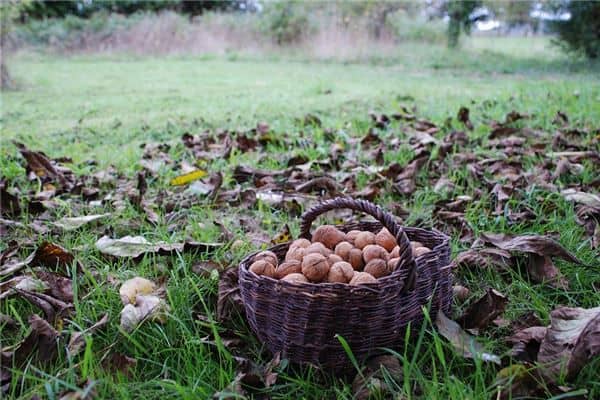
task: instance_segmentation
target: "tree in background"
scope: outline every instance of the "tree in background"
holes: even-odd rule
[[[567,11],[571,14],[571,19],[553,21],[550,25],[550,29],[558,35],[557,43],[565,50],[584,54],[587,58],[595,59],[600,57],[600,1],[563,1],[553,7],[555,11]]]
[[[449,20],[447,33],[448,39],[448,47],[453,48],[458,46],[461,30],[468,34],[470,33],[471,26],[475,21],[470,18],[471,13],[479,6],[481,5],[481,1],[477,0],[450,0],[447,4]]]
[[[6,63],[8,40],[8,36],[13,26],[13,22],[20,14],[22,8],[28,4],[26,1],[10,0],[2,0],[0,3],[0,82],[0,90],[6,90],[15,89],[16,85],[10,74]]]

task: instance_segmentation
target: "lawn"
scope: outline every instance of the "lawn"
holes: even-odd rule
[[[288,224],[294,237],[299,232],[298,216],[281,205],[259,200],[248,207],[221,202],[201,193],[176,215],[156,203],[161,191],[177,197],[183,191],[168,184],[183,171],[182,161],[223,176],[223,189],[254,188],[255,182],[240,182],[234,173],[236,165],[275,171],[285,169],[292,154],[314,162],[311,174],[327,173],[339,183],[348,167],[329,168],[315,162],[332,159],[331,145],[341,145],[349,160],[364,168],[355,174],[356,193],[378,178],[370,175],[369,167],[384,169],[395,162],[405,168],[417,153],[407,140],[414,127],[406,121],[395,121],[375,129],[368,112],[391,115],[403,107],[440,128],[431,134],[440,141],[455,130],[467,131],[468,145],[455,144],[451,152],[483,158],[503,157],[503,151],[491,144],[492,121],[503,121],[511,110],[528,116],[516,122],[517,132],[536,131],[542,136],[526,137],[521,152],[509,156],[533,182],[517,184],[484,169],[482,175],[506,185],[514,184],[501,208],[486,183],[471,176],[468,161],[437,160],[440,142],[427,146],[431,159],[415,176],[416,188],[406,195],[396,193],[391,182],[382,182],[373,200],[385,208],[404,207],[406,224],[445,229],[452,237],[453,256],[469,248],[470,241],[460,241],[461,230],[436,216],[441,206],[463,195],[472,197],[462,209],[464,223],[476,238],[484,232],[516,234],[551,234],[583,264],[554,260],[568,283],[568,288],[536,282],[519,269],[501,272],[493,268],[458,268],[455,280],[471,290],[467,305],[480,298],[490,286],[509,297],[503,318],[511,322],[532,311],[547,325],[552,310],[560,306],[591,308],[600,305],[600,254],[577,219],[576,206],[562,197],[559,190],[573,187],[597,193],[600,168],[594,159],[568,160],[574,171],[553,178],[554,192],[535,180],[539,165],[553,173],[557,165],[549,152],[572,148],[553,148],[552,137],[558,130],[578,129],[582,149],[599,152],[600,104],[600,66],[568,58],[549,48],[545,38],[472,38],[456,53],[439,46],[407,43],[399,46],[397,55],[379,59],[340,61],[269,55],[262,59],[241,55],[193,57],[137,58],[121,55],[80,55],[18,54],[9,64],[22,89],[2,94],[0,173],[10,189],[19,188],[22,205],[41,189],[41,182],[26,180],[25,162],[11,141],[16,140],[53,158],[65,156],[73,159],[66,165],[79,177],[89,176],[114,164],[118,177],[117,186],[100,186],[100,199],[111,192],[112,199],[91,203],[67,192],[56,196],[51,207],[40,214],[26,207],[17,219],[24,225],[3,227],[2,252],[15,240],[21,245],[17,254],[22,260],[45,239],[73,252],[84,272],[67,271],[73,280],[74,312],[61,322],[62,338],[91,325],[108,312],[108,325],[89,336],[81,354],[71,357],[62,352],[49,364],[28,363],[14,371],[8,397],[30,398],[35,394],[52,399],[69,390],[86,387],[100,398],[207,398],[228,387],[237,375],[236,351],[223,344],[232,334],[243,342],[244,355],[261,365],[271,358],[238,315],[223,323],[216,322],[217,273],[199,274],[191,268],[201,260],[234,266],[246,253],[268,245],[259,241],[272,238]],[[493,385],[501,366],[463,358],[427,324],[396,354],[402,369],[401,376],[385,376],[380,385],[399,398],[454,399],[487,399],[497,394]],[[119,330],[119,284],[138,275],[163,284],[170,309],[165,324],[148,321],[130,333]],[[323,370],[288,368],[283,363],[275,386],[258,392],[274,398],[353,398],[352,384]],[[228,243],[216,253],[179,253],[169,256],[147,255],[138,260],[106,257],[95,248],[96,241],[105,234],[114,238],[138,234],[151,241],[180,242],[186,240]],[[234,149],[227,157],[198,158],[182,144],[181,135],[216,134],[223,129],[249,133],[261,121],[266,122],[273,137],[253,151]],[[168,143],[171,147],[147,153],[149,159],[165,161],[147,175],[147,197],[158,216],[154,223],[149,222],[143,209],[126,198],[118,206],[113,202],[122,182],[135,182],[145,144]],[[0,312],[17,321],[13,330],[2,324],[1,347],[14,345],[28,334],[27,316],[39,310],[16,295],[0,302]],[[490,351],[508,361],[510,325],[486,329],[476,338]],[[560,382],[573,388],[587,390],[589,398],[600,397],[599,358],[594,359],[570,382]],[[109,213],[102,221],[67,232],[51,225],[61,217]],[[383,140],[383,159],[375,161],[370,150],[357,143],[371,128]],[[121,365],[107,366],[107,354],[119,354],[138,360],[125,374]],[[474,130],[467,130],[456,118],[461,106],[468,107]],[[433,189],[440,170],[455,186],[451,189]],[[320,118],[322,125],[302,123],[308,113]],[[529,217],[513,220],[510,211],[529,211]],[[543,152],[527,152],[541,142],[546,146]],[[568,122],[555,121],[558,111],[568,116]],[[456,303],[454,318],[467,306]],[[225,235],[213,221],[220,222],[231,235]],[[215,136],[217,148],[223,136]]]

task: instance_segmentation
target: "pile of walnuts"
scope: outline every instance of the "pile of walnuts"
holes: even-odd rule
[[[330,225],[324,225],[317,228],[312,237],[312,242],[306,239],[298,239],[291,243],[282,263],[280,263],[276,255],[270,251],[264,251],[256,255],[249,269],[259,275],[263,275],[295,283],[318,282],[343,283],[353,285],[357,285],[376,282],[377,278],[385,276],[395,270],[399,260],[399,248],[395,238],[385,227],[376,234],[368,231],[353,230],[345,233]],[[410,242],[412,251],[415,258],[432,251],[419,242]]]

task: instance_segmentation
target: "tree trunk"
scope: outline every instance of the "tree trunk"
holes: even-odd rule
[[[8,17],[6,12],[2,12],[2,25],[0,28],[0,90],[8,90],[16,88],[14,82],[12,79],[6,65],[6,47],[8,42],[7,39],[8,31],[7,26],[8,20],[7,22]]]

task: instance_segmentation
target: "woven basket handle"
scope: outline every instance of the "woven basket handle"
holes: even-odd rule
[[[408,272],[403,288],[403,292],[413,290],[416,279],[416,264],[413,257],[410,243],[402,227],[396,223],[395,218],[390,214],[371,202],[342,197],[327,200],[316,205],[304,213],[301,218],[301,230],[300,237],[311,239],[310,227],[315,219],[320,215],[324,213],[335,209],[346,208],[363,212],[372,216],[376,219],[395,237],[400,250],[399,252],[400,258],[396,270],[407,268]]]

